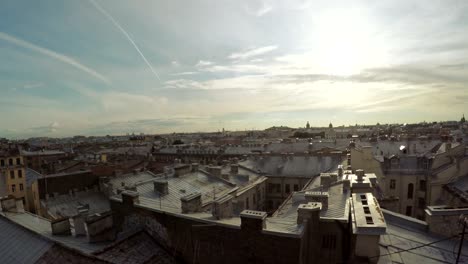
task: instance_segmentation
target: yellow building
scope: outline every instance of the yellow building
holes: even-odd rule
[[[20,155],[18,150],[14,149],[7,149],[9,150],[0,151],[0,196],[4,196],[11,195],[17,199],[21,199],[23,201],[23,205],[25,209],[29,209],[29,204],[26,198],[26,177],[23,159]]]

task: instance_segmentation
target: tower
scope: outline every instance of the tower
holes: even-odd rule
[[[310,125],[308,121],[307,120],[306,128],[309,129],[310,127]]]

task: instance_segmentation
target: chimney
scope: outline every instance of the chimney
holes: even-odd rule
[[[82,236],[86,235],[86,233],[85,222],[88,215],[89,209],[89,205],[85,206],[78,206],[77,208],[78,214],[72,217],[75,231],[75,236]]]
[[[357,171],[356,169],[356,173],[355,171],[357,177],[357,181],[361,182],[362,180],[363,182],[363,178],[365,175],[364,170],[360,169],[358,169]]]
[[[350,180],[348,179],[344,179],[343,182],[343,192],[346,192],[350,190],[351,184]]]
[[[310,202],[306,204],[301,204],[298,206],[297,213],[298,211],[297,219],[297,223],[298,225],[303,223],[305,219],[309,221],[314,220],[318,221],[320,217],[320,212],[322,208],[322,204],[318,202],[318,203],[314,202]]]
[[[191,166],[187,164],[185,165],[176,165],[174,168],[174,176],[177,177],[184,175],[190,172],[191,172]]]
[[[116,231],[113,225],[113,218],[112,213],[113,212],[109,211],[101,214],[96,214],[89,216],[85,223],[85,227],[88,240],[89,243],[93,243],[107,241],[111,241],[115,240],[116,236]]]
[[[327,173],[321,173],[320,178],[320,185],[325,186],[330,186],[330,185],[332,181],[332,180],[329,174]]]
[[[201,193],[197,192],[182,197],[180,198],[181,202],[181,205],[182,213],[186,214],[187,213],[200,212],[202,209]]]
[[[305,193],[305,197],[307,202],[320,203],[321,203],[321,208],[325,210],[328,209],[328,202],[329,194],[328,192],[324,192],[319,191],[315,192],[307,192]]]
[[[212,166],[208,167],[208,172],[214,176],[219,177],[221,177],[221,167],[217,166]]]
[[[192,170],[190,171],[194,172],[198,171],[199,165],[198,163],[192,163]]]
[[[6,212],[7,211],[16,211],[16,202],[14,197],[10,195],[1,199],[0,198],[1,207],[2,211]]]
[[[236,164],[231,164],[230,169],[231,169],[231,173],[233,174],[237,174],[238,172],[238,165]]]
[[[338,165],[338,178],[341,179],[342,179],[343,175],[343,165]]]
[[[132,206],[135,204],[139,204],[139,193],[134,191],[126,190],[121,193],[122,197],[122,200],[123,204],[128,206]]]
[[[53,235],[65,235],[63,236],[71,235],[71,227],[70,223],[69,218],[59,218],[61,219],[56,219],[51,221],[52,236]]]
[[[155,179],[154,181],[153,179],[154,190],[157,194],[161,195],[165,195],[169,193],[168,185],[168,181],[167,180]]]
[[[219,198],[213,202],[212,209],[212,214],[216,219],[231,218],[233,213],[233,203],[232,205],[233,196],[229,195],[226,195]]]
[[[241,230],[250,231],[260,231],[266,228],[266,222],[265,220],[267,216],[266,212],[251,210],[244,210],[240,213],[241,223]]]

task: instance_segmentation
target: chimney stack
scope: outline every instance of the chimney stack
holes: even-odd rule
[[[310,203],[310,202],[315,203],[321,203],[321,208],[325,210],[328,209],[328,202],[329,194],[328,192],[324,192],[318,191],[316,192],[306,192],[305,195],[306,201]]]
[[[71,227],[70,223],[69,218],[59,218],[61,219],[56,219],[51,221],[52,236],[53,235],[65,235],[63,236],[71,235]]]
[[[262,231],[265,227],[266,229],[266,222],[265,220],[267,216],[266,212],[251,210],[244,210],[240,213],[241,223],[241,230],[250,231]]]
[[[236,174],[238,173],[238,165],[236,164],[231,164],[231,168],[230,166],[231,170],[231,173]]]
[[[186,214],[187,213],[200,212],[202,209],[201,193],[197,192],[182,197],[180,198],[181,202],[181,205],[182,213]]]
[[[154,190],[156,193],[162,196],[163,195],[165,195],[169,193],[168,185],[168,181],[167,180],[155,179],[154,181],[153,179]]]
[[[134,206],[134,204],[139,204],[139,193],[134,191],[126,190],[121,193],[122,197],[122,201],[124,205],[130,206]]]
[[[361,182],[362,180],[363,182],[363,178],[365,175],[364,170],[360,169],[356,170],[357,181]]]
[[[213,202],[212,211],[212,215],[217,219],[229,218],[232,217],[233,213],[233,203],[232,205],[233,196],[229,195],[226,195],[219,198]]]
[[[96,214],[89,216],[85,223],[85,227],[87,235],[88,242],[93,243],[105,241],[111,241],[115,240],[116,236],[116,231],[113,225],[113,218],[112,213],[113,212],[109,211],[101,214]]]
[[[297,218],[297,223],[298,225],[303,223],[305,219],[306,220],[314,220],[318,221],[320,217],[320,212],[322,208],[322,204],[318,202],[310,202],[306,204],[300,204],[297,210],[298,213]]]

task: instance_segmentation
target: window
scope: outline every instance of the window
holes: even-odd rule
[[[299,191],[299,186],[296,184],[294,184],[294,191]]]
[[[246,198],[246,209],[249,209],[249,198]]]
[[[10,177],[11,179],[15,179],[14,171],[12,169],[10,172]]]
[[[285,191],[286,193],[290,193],[290,186],[291,185],[287,184],[285,186]]]
[[[408,185],[407,198],[410,199],[414,198],[413,197],[414,185],[411,183],[409,184]]]
[[[252,196],[253,205],[257,204],[256,203],[256,200],[255,195],[254,193]]]
[[[17,165],[21,165],[21,159],[20,158],[16,158],[16,163]]]
[[[390,179],[390,189],[395,189],[396,187],[396,180],[392,179],[391,181]]]
[[[269,193],[273,193],[274,191],[274,189],[275,185],[271,183],[268,184],[268,189]]]
[[[276,186],[276,192],[281,193],[281,184],[275,184]]]
[[[406,209],[406,214],[407,216],[411,216],[412,214],[412,206],[407,206]]]
[[[336,249],[336,236],[334,235],[323,235],[322,238],[322,248],[325,249]]]
[[[9,165],[12,166],[13,166],[13,160],[11,157],[9,160]]]
[[[22,176],[22,170],[18,170],[18,178],[22,178],[23,174]]]
[[[19,187],[20,191],[23,191],[23,184],[19,184]]]
[[[5,166],[5,160],[1,159],[3,160],[0,160],[0,166],[3,167]]]
[[[11,187],[12,192],[15,192],[16,191],[16,187],[15,184],[12,184]]]
[[[424,180],[420,180],[419,183],[419,187],[420,191],[421,191],[425,192],[426,190],[426,181]]]
[[[418,208],[423,209],[425,208],[425,199],[423,198],[418,198]]]

